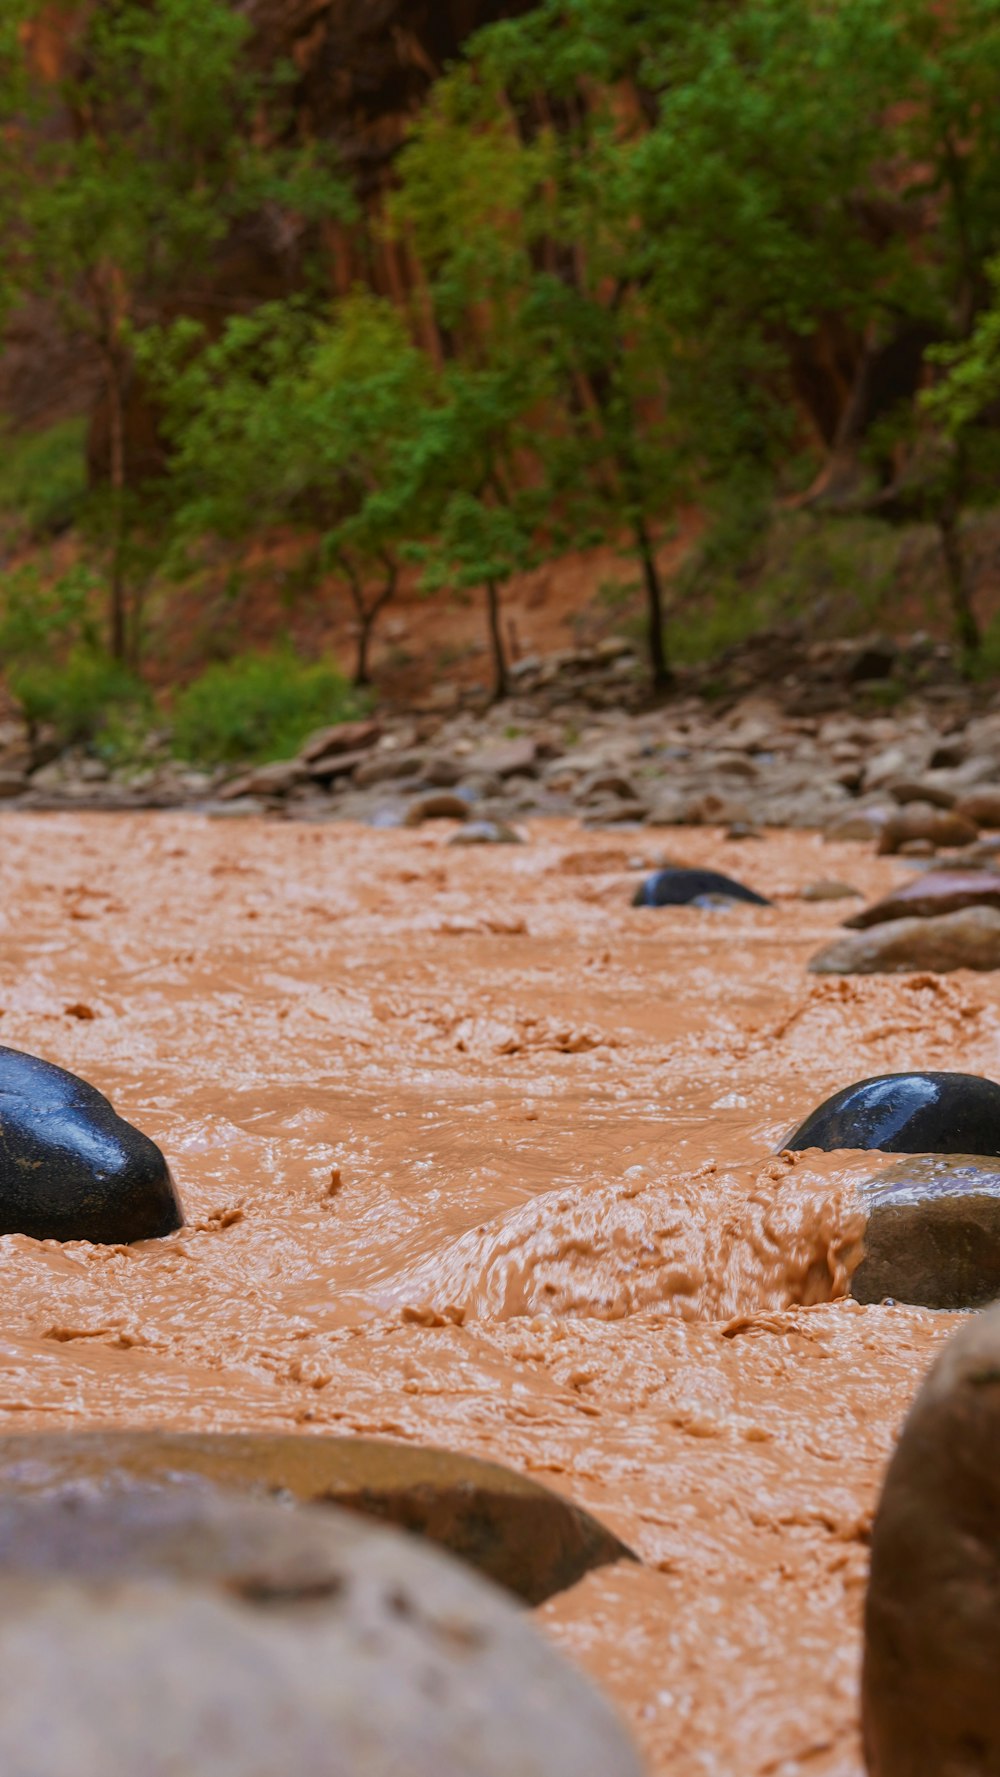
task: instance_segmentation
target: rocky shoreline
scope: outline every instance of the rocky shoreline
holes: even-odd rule
[[[294,760],[202,771],[171,759],[167,735],[155,737],[141,762],[114,769],[92,749],[57,751],[50,734],[31,734],[17,718],[0,725],[0,800],[20,808],[150,809],[188,807],[219,815],[264,814],[309,821],[340,819],[390,826],[437,817],[504,825],[531,816],[576,816],[590,826],[720,825],[738,838],[764,827],[814,828],[844,838],[878,835],[895,816],[899,850],[969,843],[1000,807],[1000,695],[961,682],[950,670],[947,650],[907,652],[881,640],[817,644],[801,658],[776,644],[770,672],[758,641],[718,667],[727,688],[721,697],[694,680],[657,707],[644,707],[636,688],[634,658],[625,642],[518,664],[516,695],[490,708],[474,696],[447,711],[386,712],[314,734]],[[887,685],[893,689],[894,708],[879,707]]]

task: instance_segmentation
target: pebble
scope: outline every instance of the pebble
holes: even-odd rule
[[[782,1145],[784,1150],[797,1151],[815,1148],[827,1151],[866,1149],[909,1154],[947,1154],[1000,1156],[1000,1085],[980,1076],[948,1071],[929,1071],[879,1075],[848,1085],[820,1104]]]
[[[866,1601],[862,1694],[864,1752],[870,1777],[991,1777],[1000,1769],[1000,1465],[1000,1308],[968,1321],[946,1344],[912,1404],[886,1474],[872,1529],[870,1574]]]
[[[117,1115],[107,1098],[88,1082],[39,1058],[5,1047],[0,1049],[0,1122],[4,1138],[0,1151],[0,1234],[20,1233],[41,1240],[85,1240],[100,1244],[120,1244],[166,1236],[182,1226],[182,1211],[167,1163],[156,1144]]]
[[[465,821],[469,818],[470,810],[469,802],[461,796],[447,792],[439,792],[418,797],[407,806],[405,826],[415,827],[434,819],[447,819]]]
[[[808,966],[811,973],[823,975],[839,975],[924,972],[946,973],[959,969],[989,971],[1000,968],[1000,913],[992,907],[970,906],[956,912],[933,917],[896,918],[865,931],[850,932],[815,954]]]
[[[639,1762],[611,1709],[588,1679],[560,1657],[513,1601],[451,1558],[395,1530],[363,1523],[354,1514],[212,1496],[180,1486],[173,1489],[0,1502],[0,1767],[12,1777],[275,1777],[511,1777],[640,1777]]]
[[[515,844],[524,844],[523,836],[507,823],[490,821],[471,821],[450,837],[448,845]]]

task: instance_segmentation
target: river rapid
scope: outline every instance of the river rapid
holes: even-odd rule
[[[189,1219],[178,1236],[126,1249],[0,1238],[0,1429],[15,1431],[125,1426],[353,1433],[440,1444],[514,1465],[591,1508],[640,1554],[643,1565],[601,1569],[536,1612],[541,1627],[604,1686],[631,1725],[654,1777],[857,1777],[859,1628],[871,1518],[883,1469],[911,1396],[956,1317],[844,1299],[862,1229],[853,1184],[880,1163],[869,1155],[778,1155],[783,1136],[827,1093],[864,1076],[914,1066],[1000,1074],[1000,981],[984,975],[817,980],[804,967],[853,904],[798,900],[804,886],[834,875],[873,897],[909,877],[903,863],[795,832],[737,845],[711,830],[586,833],[571,822],[533,823],[526,846],[448,848],[443,824],[413,832],[171,815],[4,815],[0,1039],[85,1075],[167,1152]],[[774,908],[632,910],[633,864],[667,859],[728,870],[775,900]]]

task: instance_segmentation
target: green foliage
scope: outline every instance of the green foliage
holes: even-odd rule
[[[209,667],[177,697],[174,708],[174,748],[179,757],[199,763],[224,763],[292,757],[313,729],[357,716],[367,707],[334,664],[327,662],[304,662],[288,647],[242,655],[230,662]]]
[[[81,515],[87,490],[84,421],[76,418],[62,421],[43,430],[0,436],[0,516],[9,518],[16,531],[24,530],[32,539],[43,539],[69,528]]]
[[[65,660],[21,660],[8,671],[8,682],[30,725],[50,724],[64,743],[88,742],[98,735],[112,713],[122,706],[143,706],[147,693],[126,667],[97,650],[77,645]]]

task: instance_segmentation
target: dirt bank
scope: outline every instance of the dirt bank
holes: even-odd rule
[[[955,1317],[828,1300],[844,1284],[857,1235],[850,1181],[871,1165],[854,1157],[771,1157],[790,1126],[827,1092],[857,1077],[920,1064],[1000,1075],[1000,984],[995,977],[809,979],[803,965],[844,916],[844,903],[801,903],[804,886],[836,874],[872,897],[907,877],[906,865],[799,832],[740,847],[707,828],[671,833],[672,854],[737,874],[777,901],[774,909],[633,911],[625,855],[656,856],[655,835],[586,833],[571,822],[534,823],[526,847],[447,850],[442,826],[407,832],[149,815],[3,816],[0,1037],[88,1076],[168,1151],[190,1217],[182,1234],[150,1246],[115,1250],[1,1239],[0,1426],[10,1430],[108,1425],[331,1430],[435,1442],[505,1461],[573,1494],[641,1552],[645,1567],[602,1570],[537,1613],[551,1635],[603,1681],[633,1724],[656,1777],[834,1777],[857,1773],[856,1678],[866,1539],[880,1474],[908,1400]]]

